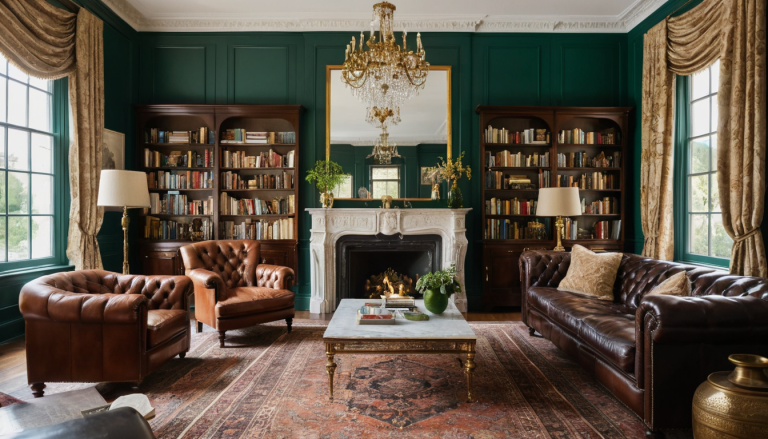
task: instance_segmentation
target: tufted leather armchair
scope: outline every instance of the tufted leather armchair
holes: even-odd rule
[[[258,324],[285,319],[290,333],[293,318],[295,314],[294,303],[295,294],[288,289],[295,275],[291,268],[265,264],[259,264],[260,256],[259,242],[254,240],[206,241],[185,246],[180,249],[184,262],[186,273],[194,282],[195,304],[195,315],[197,322],[197,331],[201,332],[203,323],[217,330],[219,334],[220,347],[224,347],[225,334],[227,330],[244,328]]]
[[[557,290],[570,265],[570,253],[549,251],[530,251],[522,254],[520,261],[523,294],[522,317],[532,335],[537,331],[575,359],[623,402],[642,418],[650,431],[668,428],[691,428],[691,403],[695,389],[713,372],[733,369],[726,357],[736,353],[768,354],[768,279],[732,275],[719,270],[652,259],[627,253],[623,255],[614,287],[614,302],[607,302]],[[692,284],[691,297],[647,295],[658,284],[684,270]]]
[[[182,359],[190,348],[189,297],[193,291],[191,280],[184,276],[154,276],[122,275],[101,270],[84,270],[56,273],[28,282],[20,291],[19,306],[25,321],[26,334],[27,377],[36,398],[44,395],[45,382],[131,382],[138,383],[167,360],[178,354]]]

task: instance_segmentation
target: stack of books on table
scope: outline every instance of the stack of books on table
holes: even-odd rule
[[[389,297],[382,295],[382,307],[390,309],[407,309],[412,308],[416,306],[415,302],[415,298],[411,296],[389,296]]]

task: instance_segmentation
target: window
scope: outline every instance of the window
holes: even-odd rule
[[[0,55],[0,262],[10,262],[53,257],[54,203],[54,171],[53,148],[54,142],[52,116],[53,82],[27,76]]]
[[[678,137],[685,145],[679,156],[682,160],[684,178],[682,192],[685,197],[683,225],[685,230],[681,230],[683,260],[727,266],[732,246],[732,241],[723,228],[717,180],[717,137],[718,109],[717,98],[720,62],[718,61],[707,69],[683,80],[688,83],[685,91],[687,106],[679,127],[688,132]]]
[[[353,182],[352,175],[348,174],[343,176],[343,180],[340,184],[333,188],[332,193],[334,194],[334,198],[353,198],[352,190],[353,186]]]
[[[389,195],[395,198],[399,198],[400,182],[400,167],[397,165],[384,165],[380,166],[370,166],[371,196],[374,199],[381,199],[382,196]]]

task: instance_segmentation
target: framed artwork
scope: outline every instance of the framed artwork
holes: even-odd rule
[[[124,154],[125,150],[125,134],[107,129],[104,129],[103,134],[102,168],[103,169],[119,170],[124,170],[125,168]]]
[[[429,172],[431,168],[429,167],[421,167],[420,170],[420,175],[421,185],[429,185],[431,186],[433,184],[432,177]]]

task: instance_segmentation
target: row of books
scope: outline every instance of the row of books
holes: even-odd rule
[[[600,152],[597,156],[590,158],[585,151],[578,151],[580,152],[564,153],[558,153],[558,167],[593,167],[597,168],[602,167],[614,167],[619,168],[621,165],[621,152],[616,152],[610,153],[607,156],[605,152]]]
[[[213,188],[213,172],[209,171],[191,171],[166,171],[150,172],[146,174],[147,176],[148,187],[151,189],[198,189]]]
[[[578,128],[573,128],[575,129],[561,130],[558,134],[558,143],[563,144],[597,144],[612,145],[621,143],[621,137],[619,132],[612,128],[605,130],[602,132],[588,132]]]
[[[246,180],[236,172],[229,171],[220,173],[220,188],[225,190],[246,189],[293,189],[293,176],[291,172],[285,171],[278,175],[268,174],[261,174],[254,176],[251,180]]]
[[[295,196],[291,195],[284,197],[277,197],[271,200],[262,200],[258,198],[254,198],[250,199],[246,198],[242,199],[235,198],[222,191],[220,202],[220,214],[225,215],[286,215],[295,213]]]
[[[620,214],[619,210],[620,206],[617,199],[613,197],[604,197],[603,199],[594,201],[588,204],[583,197],[581,201],[582,206],[581,209],[583,214]]]
[[[513,175],[505,174],[500,171],[486,171],[485,186],[486,189],[513,189],[522,190],[537,189],[537,183],[539,188],[543,188],[550,187],[550,181],[551,171],[540,169],[538,175],[532,178],[525,175]]]
[[[559,175],[557,181],[559,187],[577,187],[581,189],[593,189],[597,190],[616,189],[620,189],[620,179],[619,175],[597,172],[593,172],[589,173],[585,173],[581,176],[567,175]]]
[[[499,199],[494,197],[489,200],[486,200],[486,214],[491,215],[536,215],[537,200],[529,199],[530,200],[506,199]]]
[[[491,167],[549,167],[549,152],[541,154],[542,153],[523,154],[522,152],[512,153],[507,150],[492,155],[490,152],[486,152],[486,166]]]
[[[486,226],[484,239],[492,240],[497,239],[508,239],[512,240],[527,239],[547,239],[547,234],[549,229],[549,219],[538,220],[530,222],[522,221],[516,221],[507,219],[501,220],[490,219],[486,221]]]
[[[152,217],[147,217],[144,232],[144,238],[150,239],[167,240],[191,240],[193,236],[197,240],[208,240],[213,239],[213,224],[211,220],[207,218],[200,219],[199,230],[195,231],[193,224],[184,221],[164,220]]]
[[[295,151],[290,151],[286,154],[282,155],[270,149],[269,152],[262,152],[257,155],[251,156],[246,156],[245,151],[222,151],[222,164],[224,168],[275,168],[284,167],[293,168],[295,159]]]
[[[522,131],[512,132],[505,128],[493,128],[490,124],[485,130],[485,143],[506,143],[529,144],[546,144],[550,143],[550,132],[546,129],[536,129],[532,128]]]
[[[159,130],[158,128],[151,128],[145,132],[145,143],[166,143],[187,144],[191,143],[210,144],[215,144],[214,132],[205,127],[202,127],[197,130],[185,131],[176,130],[172,131]]]
[[[239,225],[232,221],[222,221],[222,233],[223,239],[240,239],[263,240],[290,239],[294,239],[294,218],[285,218],[280,220],[270,221],[263,220],[252,222],[249,219]]]
[[[154,151],[145,147],[144,154],[144,167],[204,167],[208,168],[213,167],[213,155],[212,150],[206,149],[203,151],[172,151],[168,154],[163,154],[158,151]]]
[[[607,221],[600,221],[592,223],[587,229],[579,228],[580,220],[569,218],[564,218],[564,226],[562,234],[562,239],[568,239],[572,240],[583,239],[607,239],[616,240],[620,239],[621,227],[621,220]],[[581,224],[584,224],[583,219]]]
[[[222,132],[221,144],[234,143],[259,144],[292,144],[296,142],[295,132],[276,132],[254,131],[248,131],[242,128],[236,128],[232,129],[227,129]]]
[[[170,191],[164,194],[150,193],[150,214],[190,215],[211,215],[213,212],[213,200],[212,196],[202,200],[191,199],[186,195],[180,194],[176,191]]]

